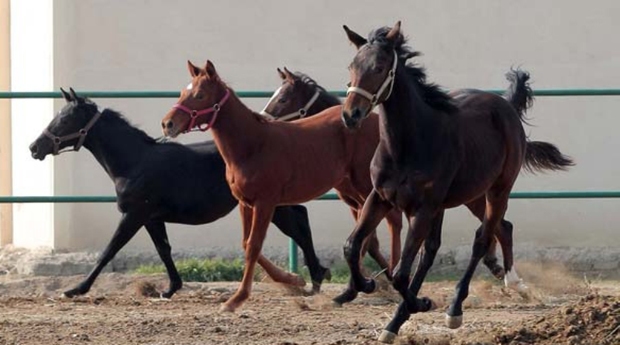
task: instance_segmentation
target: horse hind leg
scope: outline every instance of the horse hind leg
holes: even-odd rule
[[[327,268],[321,265],[315,251],[306,207],[300,205],[280,207],[276,208],[272,221],[283,233],[291,238],[301,249],[303,253],[305,263],[308,268],[312,281],[312,290],[314,294],[320,292],[321,285],[324,280],[331,280],[331,271]]]
[[[489,248],[483,259],[483,263],[489,270],[493,276],[500,280],[504,279],[505,271],[503,267],[498,263],[497,252],[496,248],[497,244],[495,236],[491,241]],[[484,196],[482,196],[477,199],[465,205],[476,218],[482,222],[484,218],[484,214],[486,206],[486,202]],[[508,227],[512,228],[512,224],[506,220],[502,220],[500,227],[501,227],[500,231],[503,231],[503,228]],[[504,250],[509,247],[502,246],[504,257],[508,255]],[[511,246],[510,251],[512,251]]]
[[[175,292],[182,288],[183,283],[171,256],[171,247],[166,232],[165,223],[161,222],[150,222],[145,225],[145,227],[150,236],[163,263],[166,268],[169,279],[169,287],[167,291],[161,293],[161,297],[167,299],[171,298]]]
[[[397,265],[401,255],[401,242],[402,220],[402,213],[394,209],[386,215],[386,219],[388,226],[388,230],[390,234],[391,240],[390,268],[390,279],[391,281],[391,276],[394,270]]]
[[[506,270],[506,273],[504,277],[504,282],[505,286],[518,292],[523,298],[529,298],[529,288],[518,275],[514,266],[513,251],[513,238],[512,234],[513,230],[513,226],[510,222],[502,221],[502,225],[499,230],[497,236],[500,240],[500,244],[502,247],[502,251],[504,254],[504,266]]]
[[[471,258],[465,273],[457,285],[456,290],[456,294],[447,311],[446,320],[447,327],[454,329],[461,326],[463,318],[462,304],[468,295],[469,286],[472,277],[479,262],[482,258],[488,252],[494,237],[507,208],[507,203],[510,191],[510,187],[499,190],[499,188],[487,191],[485,216],[481,225],[476,232],[476,236],[473,245]]]

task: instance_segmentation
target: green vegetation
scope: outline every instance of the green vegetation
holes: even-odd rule
[[[242,280],[244,264],[241,259],[228,260],[216,258],[218,259],[186,259],[177,261],[176,266],[183,281],[189,282],[241,281]],[[340,261],[330,265],[332,276],[331,283],[347,283],[349,279],[349,269],[345,261]],[[456,272],[440,272],[434,273],[432,270],[427,277],[426,281],[454,281],[460,279],[460,274]],[[161,264],[155,265],[144,265],[137,268],[134,273],[145,274],[165,273],[165,267]],[[364,257],[363,264],[366,274],[375,274],[381,270],[376,262],[368,257]],[[300,273],[307,282],[311,281],[307,267],[300,268]],[[255,275],[255,279],[262,274],[260,270]]]

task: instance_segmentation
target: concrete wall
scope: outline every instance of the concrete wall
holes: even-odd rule
[[[474,2],[436,1],[302,1],[220,2],[199,0],[176,2],[160,0],[144,1],[59,0],[53,4],[53,87],[72,86],[77,90],[180,90],[189,80],[185,65],[187,58],[199,64],[210,58],[224,79],[236,90],[273,90],[280,82],[274,68],[283,66],[308,73],[328,89],[343,89],[348,79],[347,66],[355,53],[341,28],[343,23],[362,34],[400,19],[413,47],[425,54],[418,60],[427,67],[430,79],[449,89],[464,87],[503,88],[507,85],[503,75],[512,66],[521,66],[531,72],[534,88],[620,87],[620,50],[613,35],[620,27],[617,18],[620,3],[614,0],[592,2],[578,1],[509,1],[483,0]],[[540,98],[530,113],[534,127],[526,128],[532,139],[552,141],[579,163],[570,172],[538,176],[522,175],[515,187],[516,191],[559,190],[619,190],[620,163],[617,158],[620,97]],[[516,224],[515,243],[539,246],[618,246],[619,200],[512,200],[507,216]],[[119,216],[113,204],[55,205],[52,220],[56,225],[53,245],[60,249],[79,250],[99,250],[110,238]],[[36,191],[45,195],[50,187],[55,195],[109,195],[114,192],[112,184],[89,152],[84,150],[53,158],[53,183]],[[175,251],[223,249],[240,252],[241,231],[238,212],[234,211],[230,216],[214,224],[194,227],[169,225],[170,240]],[[317,247],[338,250],[354,224],[346,207],[340,202],[308,202]],[[154,136],[160,136],[159,121],[173,103],[174,99],[99,99],[98,104],[121,111],[135,124]],[[444,226],[444,249],[470,243],[477,223],[464,209],[448,211]],[[153,250],[147,235],[141,232],[125,250]],[[267,247],[285,249],[286,239],[273,228],[266,242]],[[50,162],[30,162],[19,178],[31,178]],[[25,143],[14,141],[14,156],[29,160]],[[209,134],[197,133],[181,138],[185,142],[209,139]],[[265,100],[248,100],[247,104],[259,111]],[[14,232],[39,231],[24,223]],[[20,135],[27,130],[17,124],[14,134]],[[26,142],[37,137],[28,131]],[[52,111],[37,116],[52,117]],[[380,230],[383,239],[387,231]]]

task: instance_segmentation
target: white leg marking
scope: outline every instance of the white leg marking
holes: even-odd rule
[[[508,271],[507,271],[504,277],[505,286],[509,288],[513,289],[520,293],[526,293],[528,292],[528,288],[523,282],[523,281],[518,275],[516,271],[514,266]]]

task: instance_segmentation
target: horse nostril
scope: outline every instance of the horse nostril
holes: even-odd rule
[[[362,117],[362,113],[360,109],[359,108],[355,108],[352,113],[351,116],[351,118],[356,119],[360,119]]]
[[[174,125],[172,121],[168,121],[166,124],[166,128],[168,129],[172,129]]]
[[[37,147],[36,143],[32,143],[34,144],[31,144],[29,148],[32,153],[37,153],[38,149],[38,145]]]

